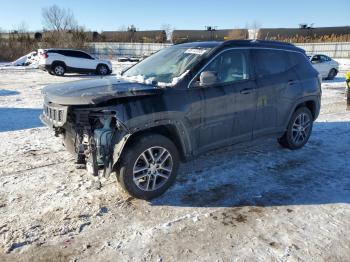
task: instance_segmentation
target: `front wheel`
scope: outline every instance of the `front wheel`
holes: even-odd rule
[[[337,70],[333,68],[333,69],[330,70],[328,75],[326,79],[328,80],[332,80],[336,77],[337,73]]]
[[[294,112],[289,123],[286,131],[282,137],[278,139],[278,141],[282,147],[288,148],[293,150],[298,149],[304,146],[307,142],[311,134],[313,125],[313,117],[309,109],[305,107],[301,107]]]
[[[122,187],[131,195],[137,198],[144,199],[151,199],[162,195],[175,181],[179,164],[179,160],[178,151],[173,142],[166,137],[156,134],[148,134],[137,139],[124,150],[122,157],[121,162],[117,171],[118,175],[118,179]]]
[[[109,68],[105,65],[101,64],[103,65],[99,65],[96,70],[98,75],[107,75],[109,72]]]

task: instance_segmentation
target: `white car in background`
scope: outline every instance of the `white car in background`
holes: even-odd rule
[[[334,60],[331,58],[325,55],[319,54],[315,54],[311,56],[309,56],[309,57],[312,64],[315,69],[321,74],[322,78],[329,80],[333,80],[336,76],[338,74],[339,68],[339,63]]]
[[[69,49],[49,49],[41,51],[41,55],[39,63],[39,68],[43,70],[48,72],[53,75],[62,76],[66,73],[95,73],[99,75],[106,75],[112,73],[112,65],[110,61],[104,60],[100,60],[93,57],[85,52],[79,50]]]

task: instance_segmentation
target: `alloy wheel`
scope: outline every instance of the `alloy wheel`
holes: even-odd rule
[[[106,75],[108,72],[108,68],[107,70],[106,66],[101,66],[99,70],[100,75]]]
[[[311,120],[307,114],[305,113],[300,113],[302,114],[298,115],[293,124],[292,129],[292,139],[295,144],[298,145],[302,144],[308,137],[311,129]]]
[[[64,68],[61,66],[56,66],[54,70],[56,75],[63,75],[64,73]]]
[[[173,160],[171,155],[168,150],[159,146],[149,148],[139,155],[134,165],[133,170],[133,180],[136,186],[140,189],[144,191],[153,191],[158,189],[164,185],[168,180],[172,172],[173,168]]]

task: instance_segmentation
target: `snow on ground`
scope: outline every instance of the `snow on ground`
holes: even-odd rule
[[[350,69],[350,59],[342,58],[338,58],[340,59],[335,59],[339,64],[339,69],[342,71],[349,71]]]
[[[66,152],[59,139],[54,137],[52,131],[42,125],[37,119],[42,103],[41,90],[46,84],[96,77],[92,76],[68,75],[64,77],[55,77],[39,70],[2,70],[0,77],[0,261],[199,261],[259,260],[264,261],[348,261],[350,252],[350,170],[349,166],[350,124],[350,111],[346,111],[344,78],[342,73],[333,81],[325,81],[322,86],[323,90],[321,115],[315,124],[310,141],[302,150],[292,151],[280,148],[274,139],[269,139],[222,149],[210,153],[182,166],[175,185],[161,198],[149,202],[134,199],[123,193],[114,176],[107,180],[97,181],[81,170],[75,169],[73,157]],[[122,69],[126,64],[114,63],[118,68],[115,72]]]

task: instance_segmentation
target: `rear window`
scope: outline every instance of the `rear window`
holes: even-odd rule
[[[80,58],[91,59],[91,56],[83,52],[77,51],[75,52],[75,56]]]
[[[289,69],[294,66],[290,63],[289,54],[290,52],[279,50],[271,50],[265,49],[267,50],[260,49],[262,50],[256,50],[254,51],[255,55],[255,62],[256,72],[258,77],[262,77],[272,75],[283,73],[289,70]]]

